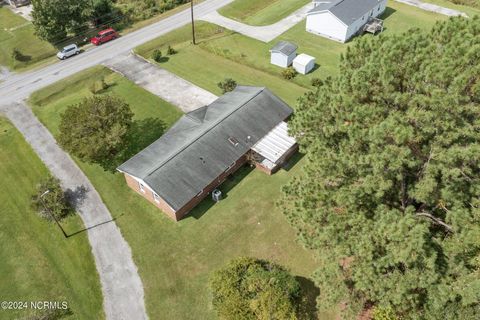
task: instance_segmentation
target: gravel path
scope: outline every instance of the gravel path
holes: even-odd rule
[[[417,7],[424,10],[444,15],[449,16],[458,16],[469,17],[466,13],[452,9],[447,8],[436,5],[429,3],[424,2],[417,0],[395,0],[395,1],[409,5]]]
[[[273,40],[294,26],[305,18],[308,11],[313,8],[313,4],[310,3],[296,11],[289,16],[276,23],[266,26],[251,26],[225,17],[221,15],[216,11],[213,11],[199,18],[201,20],[207,21],[216,24],[244,35],[267,43]]]
[[[76,208],[85,225],[88,230],[87,234],[90,243],[102,286],[104,311],[107,319],[123,319],[127,320],[134,319],[142,320],[148,318],[145,310],[143,286],[132,257],[131,249],[124,239],[99,195],[84,174],[66,152],[59,147],[51,134],[38,120],[27,105],[17,103],[12,105],[0,107],[0,109],[22,134],[54,176],[60,179],[63,189],[72,191],[77,195]]]
[[[134,54],[128,54],[119,56],[104,64],[114,71],[118,72],[138,85],[165,100],[178,107],[184,112],[189,112],[206,105],[208,105],[218,98],[218,97],[207,91],[185,80],[166,70],[162,69],[157,66]]]

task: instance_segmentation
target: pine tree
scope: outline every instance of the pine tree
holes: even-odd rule
[[[321,268],[313,275],[322,292],[317,302],[321,309],[342,305],[346,318],[351,318],[369,304],[388,311],[403,319],[478,319],[480,315],[480,209],[480,17],[470,19],[456,18],[436,24],[430,32],[414,29],[404,34],[361,39],[349,48],[341,60],[340,77],[327,79],[313,92],[307,93],[298,104],[290,127],[307,156],[303,175],[294,179],[285,188],[281,206],[305,246],[318,252]]]

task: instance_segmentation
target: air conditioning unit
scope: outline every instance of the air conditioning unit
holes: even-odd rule
[[[211,194],[212,196],[212,200],[216,202],[219,202],[222,198],[222,192],[218,189],[214,189]]]

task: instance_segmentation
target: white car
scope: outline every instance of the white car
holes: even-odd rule
[[[74,55],[78,55],[80,53],[80,49],[74,44],[72,44],[65,47],[60,51],[57,53],[57,57],[62,60]]]

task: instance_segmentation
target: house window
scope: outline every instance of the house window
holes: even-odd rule
[[[154,200],[155,202],[159,203],[160,202],[160,198],[159,195],[154,192],[153,194]]]
[[[143,184],[139,182],[139,188],[142,193],[145,193],[145,188]]]

